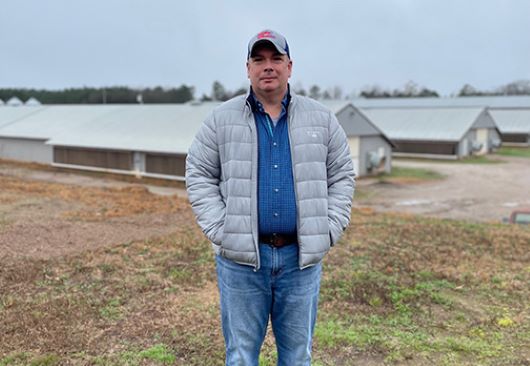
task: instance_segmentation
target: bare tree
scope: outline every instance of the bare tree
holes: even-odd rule
[[[314,85],[310,88],[309,93],[309,97],[315,99],[321,99],[322,95],[321,94],[321,90],[319,86],[315,85]]]
[[[458,96],[469,96],[480,95],[476,88],[475,88],[469,84],[465,84],[460,90],[458,94]]]
[[[530,95],[530,80],[518,80],[507,84],[497,89],[497,93],[504,95]]]
[[[292,89],[293,87],[294,92],[298,94],[303,96],[307,96],[307,93],[303,86],[301,82],[297,82],[293,85]]]
[[[343,91],[341,87],[337,85],[335,86],[334,86],[331,94],[332,94],[333,99],[334,99],[338,100],[343,98]]]

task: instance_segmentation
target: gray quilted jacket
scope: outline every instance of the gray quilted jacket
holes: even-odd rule
[[[186,163],[186,184],[189,198],[199,225],[212,244],[215,253],[239,263],[260,268],[258,232],[257,191],[258,157],[257,134],[255,120],[246,96],[239,96],[216,107],[200,128],[188,152]],[[333,113],[316,101],[292,93],[288,113],[289,133],[297,209],[297,230],[299,249],[299,265],[301,269],[317,264],[335,243],[349,223],[355,176],[346,136]]]

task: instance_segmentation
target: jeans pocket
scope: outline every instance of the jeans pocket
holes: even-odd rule
[[[218,254],[216,257],[216,263],[218,279],[219,284],[227,290],[247,293],[251,293],[257,291],[257,289],[263,289],[264,285],[262,277],[256,272],[254,272],[254,267],[239,264]]]

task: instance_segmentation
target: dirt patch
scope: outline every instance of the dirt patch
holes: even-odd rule
[[[126,186],[113,188],[83,187],[72,185],[31,180],[10,176],[0,176],[0,184],[2,191],[0,198],[0,258],[27,257],[45,259],[81,252],[85,250],[169,234],[182,222],[194,222],[186,200],[176,196],[161,196],[150,193],[144,186]]]
[[[175,231],[175,226],[182,222],[193,220],[193,215],[169,214],[138,215],[133,218],[121,218],[111,219],[101,222],[35,219],[25,218],[19,222],[11,224],[0,232],[0,249],[3,261],[7,257],[28,257],[42,259],[46,259],[78,253],[86,250],[139,240],[144,240],[154,236],[165,235]]]
[[[113,174],[98,172],[58,168],[47,165],[6,160],[0,159],[0,176],[13,177],[31,181],[58,183],[83,187],[113,188],[134,187],[145,187],[152,193],[159,195],[175,195],[186,198],[185,183],[181,181],[177,181],[144,177],[139,178],[129,175]]]
[[[420,168],[432,170],[445,175],[445,179],[433,181],[425,181],[419,184],[388,183],[382,184],[372,179],[360,180],[357,189],[362,193],[363,198],[354,200],[355,205],[365,205],[380,211],[406,212],[444,218],[461,219],[474,221],[499,222],[517,208],[530,207],[530,160],[525,158],[509,157],[495,157],[503,162],[498,164],[464,164],[456,162],[429,162],[400,160],[394,160],[393,165],[401,167]]]

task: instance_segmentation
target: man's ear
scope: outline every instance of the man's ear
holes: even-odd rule
[[[250,73],[249,67],[249,63],[247,60],[246,64],[247,70],[247,78],[250,78],[249,72]]]

